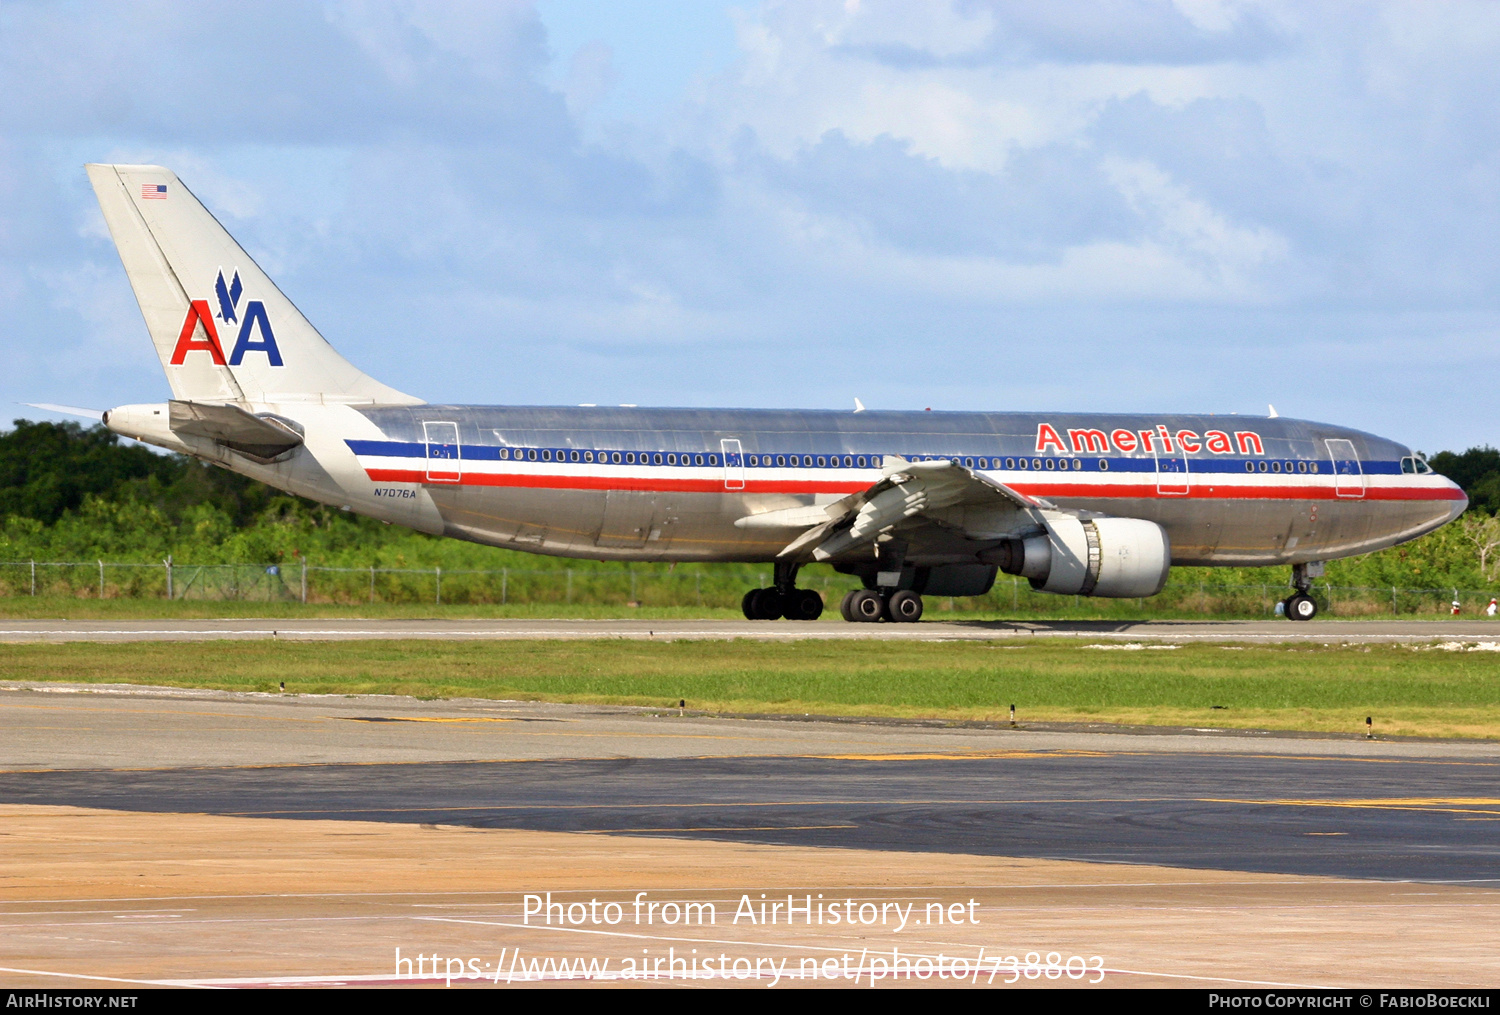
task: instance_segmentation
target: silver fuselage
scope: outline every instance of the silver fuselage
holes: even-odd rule
[[[1330,559],[1373,551],[1415,538],[1457,517],[1467,504],[1461,489],[1442,476],[1412,472],[1410,449],[1368,433],[1303,420],[1238,416],[507,407],[422,405],[396,408],[338,408],[360,422],[337,440],[308,440],[323,477],[336,479],[337,492],[292,480],[297,468],[233,466],[268,481],[379,518],[473,541],[532,552],[593,559],[763,562],[774,559],[796,532],[735,524],[752,515],[835,501],[879,481],[883,456],[953,459],[1026,495],[1066,508],[1155,521],[1168,531],[1173,565],[1275,565]],[[974,541],[934,527],[907,552],[910,564],[930,565],[973,560]]]

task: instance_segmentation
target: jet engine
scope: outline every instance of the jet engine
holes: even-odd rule
[[[1106,517],[1085,519],[1057,515],[1046,520],[1043,533],[1008,540],[981,555],[981,561],[998,565],[1003,572],[1027,577],[1035,590],[1053,593],[1125,598],[1154,596],[1165,586],[1170,566],[1170,541],[1164,529],[1154,522],[1140,519]]]

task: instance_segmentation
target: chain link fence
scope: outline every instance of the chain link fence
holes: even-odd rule
[[[167,559],[159,563],[0,561],[0,596],[66,596],[103,599],[162,598],[179,600],[397,604],[561,604],[625,606],[737,608],[746,590],[771,584],[771,568],[748,565],[718,565],[705,569],[644,565],[627,568],[477,569],[341,567],[310,565],[182,564]],[[965,598],[928,597],[929,612],[1101,616],[1174,613],[1237,616],[1268,616],[1291,591],[1286,585],[1172,581],[1156,598],[1131,600],[1104,600],[1034,592],[1027,581],[1002,574],[986,596]],[[1312,592],[1325,614],[1344,616],[1450,616],[1457,601],[1460,615],[1482,615],[1496,589],[1353,587],[1315,583]],[[798,584],[820,592],[831,609],[858,581],[846,575],[804,573]]]
[[[182,564],[167,559],[160,563],[0,561],[0,596],[66,596],[105,599],[151,598],[183,600],[340,603],[445,604],[570,604],[737,607],[746,589],[771,584],[771,569],[732,565],[703,570],[680,570],[666,566],[611,570],[595,568],[556,568],[543,570],[350,567],[306,565]],[[813,577],[801,583],[835,599],[856,584],[851,578]]]

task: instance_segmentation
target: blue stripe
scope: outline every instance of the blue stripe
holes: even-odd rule
[[[972,460],[984,471],[1031,472],[1086,472],[1157,473],[1157,462],[1155,458],[1133,457],[978,456],[910,455],[910,460],[932,460],[956,457],[959,461]],[[1333,475],[1332,463],[1325,461],[1232,456],[1188,459],[1187,475],[1222,474],[1248,474],[1247,463],[1255,463],[1255,475],[1270,475],[1272,462],[1280,462],[1288,467],[1280,475],[1310,475],[1294,471],[1298,462],[1305,461],[1321,475]],[[351,451],[358,456],[426,459],[429,445],[420,442],[345,440]],[[543,448],[503,448],[496,446],[464,444],[458,447],[460,459],[472,461],[518,460],[524,451],[546,452],[553,461],[564,462],[569,452],[583,449]],[[1400,461],[1361,461],[1361,471],[1366,475],[1402,475]],[[857,452],[840,452],[838,456],[825,454],[826,468],[849,468],[841,463],[843,457],[857,457]],[[749,459],[771,457],[760,451],[740,456],[746,468],[778,467],[751,463]],[[672,452],[684,458],[690,454],[701,454],[717,468],[721,454],[705,450],[701,452]],[[788,463],[783,468],[802,468],[803,452],[783,455]],[[593,451],[598,461],[588,464],[610,464],[602,460],[613,453],[626,454],[625,450],[606,449]],[[1048,462],[1082,462],[1080,470],[1066,464],[1063,468],[1045,469]],[[640,465],[649,464],[646,455],[666,453],[634,451]],[[1006,461],[1028,463],[1028,468],[1006,467]],[[433,449],[451,450],[452,445],[432,445]],[[451,453],[433,455],[434,458],[451,459]],[[1176,458],[1166,458],[1163,462],[1181,462]],[[879,456],[866,452],[867,459]],[[1259,467],[1263,462],[1267,467],[1263,472]]]

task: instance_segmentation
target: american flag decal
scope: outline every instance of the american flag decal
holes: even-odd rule
[[[143,184],[141,192],[142,199],[149,200],[167,200],[167,186],[162,184]]]

